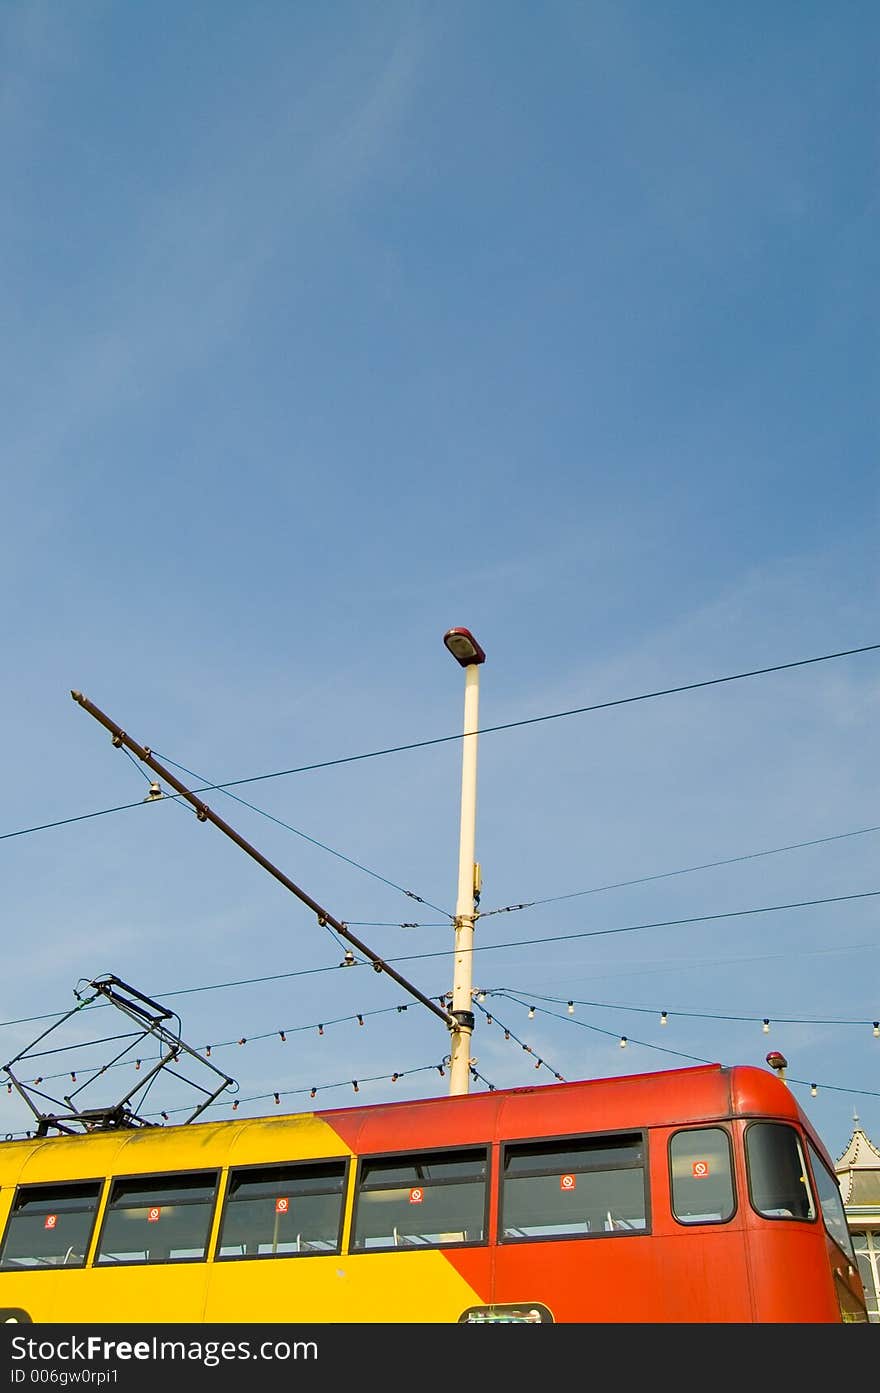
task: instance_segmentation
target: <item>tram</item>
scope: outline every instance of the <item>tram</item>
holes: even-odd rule
[[[865,1301],[832,1160],[808,1118],[782,1079],[758,1067],[711,1064],[628,1076],[273,1116],[97,1130],[0,1142],[0,1320],[42,1323],[646,1323],[866,1323]]]

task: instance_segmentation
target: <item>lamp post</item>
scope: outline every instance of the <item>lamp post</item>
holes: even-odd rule
[[[458,888],[455,917],[454,966],[451,1012],[460,1027],[451,1035],[450,1070],[450,1095],[465,1094],[469,1091],[471,1041],[474,1023],[472,1004],[473,952],[474,927],[479,891],[479,869],[474,860],[476,811],[477,743],[479,694],[479,668],[487,656],[470,631],[464,628],[451,628],[444,636],[444,644],[465,672],[464,722],[463,726],[461,800]]]

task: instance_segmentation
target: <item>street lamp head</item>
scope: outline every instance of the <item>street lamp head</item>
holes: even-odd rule
[[[449,629],[444,636],[444,644],[459,664],[463,667],[484,663],[486,657],[485,653],[470,631],[466,628],[459,627]]]
[[[766,1061],[770,1068],[777,1072],[781,1072],[787,1068],[788,1061],[779,1051],[772,1051],[766,1055]]]

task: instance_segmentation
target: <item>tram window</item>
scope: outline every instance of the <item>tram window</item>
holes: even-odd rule
[[[115,1179],[113,1183],[95,1258],[95,1265],[197,1261],[205,1258],[217,1187],[216,1172]]]
[[[51,1267],[82,1267],[85,1262],[101,1191],[101,1181],[63,1185],[34,1185],[22,1187],[16,1195],[0,1251],[0,1270]]]
[[[542,1238],[561,1238],[646,1232],[647,1226],[647,1202],[644,1140],[641,1134],[619,1135],[537,1143],[509,1144],[504,1147],[502,1169],[500,1239],[505,1243]]]
[[[386,1248],[443,1247],[486,1241],[487,1153],[485,1148],[467,1150],[419,1153],[361,1161],[358,1180],[352,1242],[352,1251]]]
[[[730,1140],[726,1131],[721,1127],[682,1130],[671,1137],[669,1150],[672,1215],[681,1223],[688,1224],[725,1222],[733,1216],[735,1206]]]
[[[851,1262],[855,1262],[855,1253],[846,1218],[842,1197],[837,1179],[829,1171],[812,1144],[808,1142],[808,1148],[816,1187],[826,1230],[848,1257]]]
[[[347,1161],[336,1161],[241,1168],[230,1173],[217,1253],[217,1258],[267,1257],[339,1252]]]
[[[816,1209],[808,1176],[806,1162],[798,1134],[790,1125],[778,1123],[753,1123],[746,1131],[746,1149],[750,1197],[753,1206],[758,1213],[769,1218],[812,1220],[816,1218]]]

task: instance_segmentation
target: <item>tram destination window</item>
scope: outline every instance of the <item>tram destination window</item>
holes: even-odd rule
[[[730,1139],[723,1127],[682,1130],[672,1136],[669,1148],[671,1202],[674,1219],[683,1224],[717,1223],[729,1220],[736,1210]]]
[[[641,1133],[510,1144],[504,1146],[502,1166],[500,1240],[506,1243],[530,1240],[635,1234],[646,1232],[648,1216],[644,1140]]]
[[[113,1183],[95,1258],[95,1265],[161,1263],[204,1260],[216,1196],[217,1174],[211,1172],[115,1179]]]
[[[765,1218],[815,1220],[816,1208],[811,1189],[805,1158],[798,1133],[790,1125],[778,1123],[753,1123],[747,1129],[745,1139],[750,1198],[753,1208]]]
[[[418,1153],[363,1160],[358,1179],[351,1251],[400,1248],[439,1247],[485,1242],[487,1189],[487,1149],[475,1149]]]
[[[347,1161],[331,1161],[241,1168],[230,1172],[217,1252],[217,1259],[262,1258],[339,1252]]]
[[[28,1268],[82,1267],[85,1261],[101,1193],[101,1181],[60,1185],[33,1185],[22,1187],[16,1194],[0,1251],[0,1270]]]

